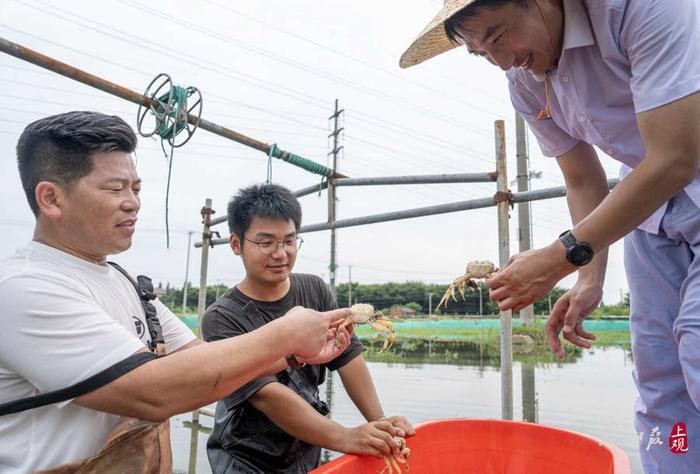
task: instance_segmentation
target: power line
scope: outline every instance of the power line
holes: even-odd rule
[[[389,75],[401,81],[406,82],[432,92],[449,99],[451,101],[456,101],[490,115],[495,115],[492,110],[482,108],[459,97],[446,93],[443,91],[411,79],[405,75],[399,74],[353,56],[339,50],[310,39],[301,35],[282,28],[277,25],[258,19],[234,9],[230,5],[224,6],[213,1],[209,0],[204,1],[256,23],[264,25],[266,28],[275,30],[289,36],[330,52],[335,55],[340,56],[367,67]],[[358,40],[353,37],[353,41]],[[448,79],[453,80],[453,78]]]
[[[74,13],[70,13],[72,17],[76,17],[99,26],[98,28],[83,24],[73,19],[54,13],[49,12],[35,5],[31,5],[19,0],[13,0],[23,5],[41,12],[51,17],[58,18],[81,27],[118,40],[157,54],[204,69],[267,91],[282,95],[320,108],[325,109],[325,101],[317,97],[266,81],[263,85],[257,77],[235,71],[231,68],[215,64],[209,61],[201,60],[194,60],[188,57],[183,57],[180,52],[169,47],[146,39],[133,34],[124,32],[108,25],[87,19]],[[107,29],[116,31],[127,37],[120,37],[104,30]],[[54,6],[50,6],[55,10],[65,11]],[[51,43],[63,47],[60,43],[48,41]],[[154,47],[145,45],[153,43]],[[136,38],[138,41],[130,39]]]
[[[31,5],[21,0],[15,0],[15,2],[49,15],[133,45],[140,48],[195,65],[191,60],[183,59],[179,52],[164,45],[149,41],[158,48],[149,47],[130,39],[132,37],[146,43],[146,39],[82,16],[77,14],[37,0],[36,1],[54,10],[69,14],[84,21],[100,26],[100,28],[94,28],[58,14],[49,12],[35,5]],[[251,75],[233,71],[229,68],[218,65],[222,69],[231,71],[227,74],[210,67],[209,70],[269,91],[302,101],[306,100],[321,101],[318,97],[294,90],[268,81],[266,85],[260,84],[259,78]],[[443,113],[439,114],[434,112],[430,109],[415,105],[410,102],[393,98],[387,95],[336,77],[334,80],[338,81],[347,86],[379,98],[462,128],[466,125],[460,121]],[[135,6],[126,0],[122,0],[122,3],[163,18],[167,21],[175,22],[189,29],[197,30],[190,23],[172,20],[170,16],[143,6]],[[204,28],[199,27],[199,32],[206,35],[231,42],[231,39],[222,35],[215,34]],[[308,72],[328,78],[332,75],[314,70],[304,65]],[[104,31],[105,28],[128,36],[128,38],[122,38]],[[283,59],[267,51],[266,56],[279,60]],[[208,61],[198,60],[216,68],[215,64]],[[323,103],[317,106],[325,108],[325,100]],[[288,65],[295,62],[284,60]],[[164,51],[170,51],[175,54],[169,54]],[[304,100],[294,96],[300,95]],[[260,55],[259,48],[255,48]],[[280,92],[281,89],[288,92]]]
[[[51,14],[41,9],[38,9],[38,10],[48,14],[54,16],[54,14]],[[68,92],[63,89],[55,88],[53,89],[58,90]],[[136,46],[143,47],[142,45],[138,45]],[[35,8],[37,7],[30,6],[30,7]],[[24,3],[20,1],[20,3],[24,4]],[[68,20],[66,21],[71,21],[72,23],[72,20]],[[81,25],[79,26],[83,26],[85,27],[87,26]],[[462,151],[467,151],[463,149]],[[311,125],[309,124],[304,124],[307,125]],[[105,32],[99,31],[103,33]],[[112,36],[114,35],[109,35]],[[18,1],[20,0],[16,0]],[[63,18],[62,16],[61,18]],[[89,28],[88,26],[87,28]],[[162,52],[161,54],[163,54]],[[369,143],[368,141],[367,143]]]

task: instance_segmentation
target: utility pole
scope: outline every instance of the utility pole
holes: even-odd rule
[[[188,235],[187,254],[186,265],[186,269],[183,290],[182,312],[184,317],[186,310],[187,295],[188,285],[188,278],[190,255],[192,234],[195,232],[189,230]]]
[[[428,293],[429,305],[429,316],[432,317],[432,299],[433,293]]]
[[[352,286],[351,273],[352,265],[349,265],[348,270],[348,307],[352,307]]]
[[[520,192],[528,191],[530,187],[529,164],[526,136],[526,129],[524,121],[520,115],[516,113],[516,145],[517,167],[517,191]],[[521,252],[532,249],[530,205],[530,201],[518,203],[518,217],[519,227],[518,231],[519,245],[519,251]],[[526,326],[534,326],[534,310],[532,304],[520,310],[519,315],[522,324]]]
[[[333,115],[328,118],[333,121],[333,132],[327,136],[333,138],[333,150],[327,154],[332,157],[332,166],[333,176],[337,171],[338,153],[343,147],[338,145],[338,138],[343,129],[338,127],[338,118],[345,111],[338,108],[338,99],[335,99],[335,110]],[[332,228],[331,231],[329,277],[329,284],[332,295],[335,299],[336,293],[335,283],[336,279],[336,230]],[[333,177],[328,178],[328,223],[333,224],[336,219],[336,188]]]

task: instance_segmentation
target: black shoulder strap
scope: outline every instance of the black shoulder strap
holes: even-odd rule
[[[75,398],[90,392],[107,384],[145,363],[158,358],[155,354],[148,352],[139,352],[121,361],[82,381],[65,388],[1,404],[0,405],[0,416],[11,414]]]
[[[139,275],[136,282],[128,272],[115,262],[108,262],[111,266],[117,270],[129,280],[134,287],[138,295],[144,310],[147,325],[150,337],[149,349],[159,355],[163,355],[165,351],[164,339],[160,322],[157,317],[157,311],[150,301],[156,298],[156,297],[151,279],[143,275]]]

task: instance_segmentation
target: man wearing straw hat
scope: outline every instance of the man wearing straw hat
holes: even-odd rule
[[[450,0],[401,57],[400,65],[407,68],[459,45],[506,71],[512,103],[532,129],[544,155],[556,157],[565,179],[569,207],[574,226],[546,247],[517,255],[488,282],[493,300],[498,302],[501,310],[520,310],[549,292],[560,279],[578,269],[578,282],[556,303],[547,325],[550,344],[557,355],[563,357],[559,334],[575,345],[588,348],[595,337],[583,329],[582,322],[601,300],[608,246],[625,236],[625,264],[631,295],[631,331],[635,363],[634,378],[640,393],[635,408],[642,463],[647,473],[696,473],[700,464],[700,258],[700,176],[700,3],[696,0]],[[594,146],[622,163],[620,184],[610,193]]]

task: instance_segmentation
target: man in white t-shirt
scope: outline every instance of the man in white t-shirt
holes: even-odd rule
[[[107,263],[106,257],[129,249],[140,205],[139,193],[141,185],[130,154],[136,149],[136,135],[122,119],[93,112],[70,112],[35,121],[25,129],[16,147],[22,185],[37,222],[32,242],[0,262],[0,326],[3,330],[0,346],[0,404],[68,387],[93,375],[138,352],[144,352],[150,340],[143,308],[135,289],[126,277]],[[0,417],[0,473],[23,473],[56,466],[94,455],[122,416],[159,421],[221,399],[251,379],[286,367],[285,355],[294,354],[305,360],[331,359],[347,348],[348,336],[338,348],[329,336],[332,323],[349,315],[349,309],[323,313],[296,307],[283,317],[247,335],[205,345],[160,302],[154,301],[168,356],[147,363],[99,389],[69,401]]]

